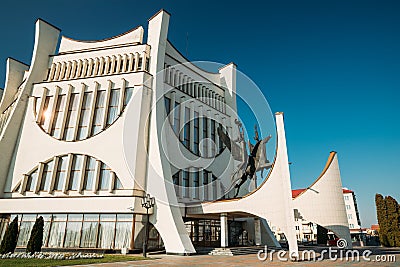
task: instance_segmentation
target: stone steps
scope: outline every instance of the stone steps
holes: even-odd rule
[[[253,254],[257,254],[260,250],[264,250],[265,247],[263,246],[254,246],[250,247],[242,247],[222,248],[216,248],[209,252],[208,255],[219,256],[221,255],[226,256],[244,255]],[[271,249],[273,249],[272,246]]]

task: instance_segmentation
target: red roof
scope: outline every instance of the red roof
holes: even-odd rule
[[[375,224],[371,225],[371,230],[379,230],[379,225],[378,224]]]
[[[343,188],[343,193],[355,193],[353,191],[346,188]]]
[[[307,189],[294,189],[296,190],[292,190],[292,198],[296,198],[299,195],[304,191]],[[346,188],[343,188],[343,193],[354,193],[353,191]]]
[[[292,198],[295,198],[296,197],[304,191],[307,189],[294,189],[296,190],[292,190]]]

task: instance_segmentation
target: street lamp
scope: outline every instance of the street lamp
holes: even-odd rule
[[[149,212],[148,212],[150,208],[154,207],[155,203],[155,198],[150,196],[148,193],[145,197],[143,197],[141,201],[142,207],[146,209],[146,214],[147,216],[145,228],[145,239],[143,245],[143,257],[146,257],[147,249],[148,238],[149,232],[148,230],[149,226]]]

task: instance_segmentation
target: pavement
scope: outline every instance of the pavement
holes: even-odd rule
[[[313,247],[300,248],[300,255],[305,249],[316,251],[315,257],[311,257],[311,260],[291,261],[282,254],[278,256],[278,252],[273,252],[271,261],[271,252],[269,252],[267,259],[263,261],[257,258],[257,254],[242,255],[234,256],[220,256],[198,255],[191,256],[157,255],[150,255],[150,260],[109,263],[82,265],[89,267],[95,267],[144,266],[188,266],[192,267],[201,266],[212,266],[216,267],[229,266],[307,266],[394,266],[400,266],[400,248],[390,248],[372,247],[356,248],[352,250],[355,254],[359,253],[360,258],[354,257],[349,252],[346,260],[346,251],[342,252],[333,250],[331,252],[332,257],[329,259],[329,251],[323,252],[323,250],[329,248]],[[308,251],[303,258],[308,259]],[[266,256],[263,253],[259,256]],[[363,252],[365,257],[363,258]]]

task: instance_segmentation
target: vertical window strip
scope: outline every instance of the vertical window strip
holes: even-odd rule
[[[39,124],[42,128],[44,126],[45,122],[49,120],[51,115],[49,112],[49,103],[51,98],[50,96],[46,96],[45,101],[39,122]]]
[[[82,174],[81,172],[81,168],[83,159],[83,155],[73,155],[70,176],[68,188],[68,190],[74,190],[74,191],[78,190],[79,186],[80,178]]]
[[[67,166],[68,162],[68,157],[66,156],[61,156],[58,161],[57,172],[55,181],[54,186],[54,190],[61,191],[63,190],[64,182],[65,182]]]
[[[198,199],[199,197],[199,171],[197,168],[194,173],[193,171],[193,180],[194,194],[194,198]]]
[[[110,101],[108,107],[107,123],[105,124],[108,126],[112,124],[117,118],[118,114],[118,107],[120,95],[120,89],[112,89],[111,92],[110,97]]]
[[[78,118],[79,94],[77,93],[72,93],[70,99],[70,101],[67,113],[67,118],[65,124],[64,134],[63,139],[67,141],[73,141],[74,139],[74,133],[76,124],[77,116]]]
[[[44,165],[41,182],[39,191],[49,191],[51,181],[53,166],[54,162],[52,159],[51,161],[45,164]]]
[[[100,132],[102,127],[103,120],[105,108],[106,95],[106,91],[104,90],[99,90],[97,93],[96,105],[95,106],[93,122],[92,127],[92,134],[94,135]]]
[[[185,108],[185,117],[184,134],[184,138],[183,142],[186,147],[186,148],[190,149],[190,108],[186,107]]]
[[[216,155],[216,133],[215,135],[216,124],[215,120],[211,120],[211,138],[212,142],[211,151],[211,155],[212,157]]]
[[[194,154],[199,155],[199,134],[200,136],[199,127],[199,113],[195,111],[194,114],[194,145],[193,150]]]
[[[173,128],[174,126],[174,131],[179,137],[180,119],[180,104],[177,102],[175,102],[174,113],[174,123]]]
[[[88,134],[90,120],[91,110],[92,109],[91,105],[93,97],[93,92],[85,92],[84,95],[82,107],[81,112],[80,120],[78,125],[77,140],[82,140],[86,138]]]
[[[208,137],[208,133],[207,129],[208,121],[207,123],[208,119],[205,117],[203,117],[203,140],[202,138],[203,144],[203,151],[202,156],[204,157],[208,157],[208,147],[207,145],[208,141],[206,140]]]
[[[99,190],[108,190],[109,188],[111,176],[110,169],[106,164],[102,163],[101,166],[99,181]]]
[[[184,184],[182,184],[184,192],[183,197],[189,197],[189,172],[185,170],[182,170],[182,183]]]
[[[64,113],[64,109],[66,101],[66,95],[59,95],[58,99],[57,97],[57,102],[54,116],[53,125],[51,131],[51,135],[54,137],[59,139],[61,135],[61,130],[63,121]]]
[[[35,189],[35,187],[37,179],[38,173],[38,169],[37,169],[33,171],[29,176],[27,181],[26,190],[27,191],[33,192]]]
[[[90,156],[87,160],[86,164],[84,180],[84,184],[83,189],[86,190],[93,190],[95,178],[96,159],[91,157]]]

